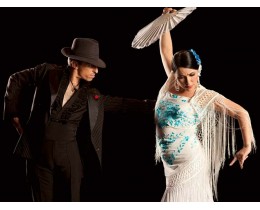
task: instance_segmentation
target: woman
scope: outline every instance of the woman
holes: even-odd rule
[[[166,189],[161,201],[179,201],[183,202],[192,201],[214,201],[217,197],[217,183],[219,171],[224,162],[226,151],[235,155],[230,164],[231,166],[237,161],[239,162],[241,169],[250,152],[255,148],[255,142],[250,120],[249,114],[244,108],[212,90],[208,90],[200,84],[199,79],[202,67],[200,58],[193,49],[176,52],[173,56],[173,50],[171,36],[169,31],[163,34],[160,39],[160,53],[164,68],[168,78],[159,93],[155,108],[156,134],[156,160],[162,160],[166,179]],[[235,153],[235,120],[238,120],[243,139],[243,147]],[[176,12],[171,8],[165,8],[162,14]]]

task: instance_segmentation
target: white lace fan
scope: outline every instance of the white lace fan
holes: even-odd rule
[[[159,39],[162,34],[166,31],[170,31],[172,29],[188,16],[191,13],[197,8],[195,7],[185,7],[173,13],[168,13],[160,16],[143,28],[137,33],[133,41],[132,42],[132,47],[137,49],[141,49],[150,45]]]

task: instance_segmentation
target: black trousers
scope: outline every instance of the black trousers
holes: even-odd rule
[[[83,169],[78,147],[76,139],[76,135],[77,127],[72,125],[58,123],[56,122],[51,122],[46,128],[45,137],[42,143],[41,147],[41,151],[34,165],[34,170],[33,183],[33,195],[35,201],[44,201],[48,202],[55,201],[80,201],[81,182],[83,175]]]

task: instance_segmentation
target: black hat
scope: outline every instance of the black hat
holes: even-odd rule
[[[103,60],[102,61],[99,57],[99,45],[98,41],[95,40],[90,38],[75,38],[73,41],[71,48],[69,47],[65,47],[61,49],[61,53],[65,56],[73,59],[89,63],[93,65],[101,68],[105,68],[107,66],[106,65]]]

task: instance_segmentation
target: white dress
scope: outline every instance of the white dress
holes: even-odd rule
[[[160,151],[161,159],[163,163],[166,180],[166,189],[162,198],[162,201],[178,201],[182,202],[191,201],[213,201],[212,188],[210,182],[210,175],[201,142],[198,138],[197,127],[200,122],[200,118],[191,103],[189,98],[182,96],[180,96],[167,92],[164,97],[160,99],[156,108],[155,113],[157,132],[157,141]]]
[[[243,119],[243,128],[251,133],[252,150],[255,151],[256,145],[249,114],[245,109],[233,103],[229,103],[224,96],[212,90],[207,89],[201,85],[197,89],[193,97],[191,98],[176,95],[169,92],[173,78],[173,73],[167,80],[161,89],[158,96],[155,108],[156,136],[156,161],[162,160],[166,179],[166,189],[161,201],[200,202],[209,202],[217,200],[217,183],[220,170],[224,165],[226,154],[230,156],[235,154],[236,150],[235,133],[236,128],[235,123],[235,119],[227,113],[231,113],[238,118]]]

